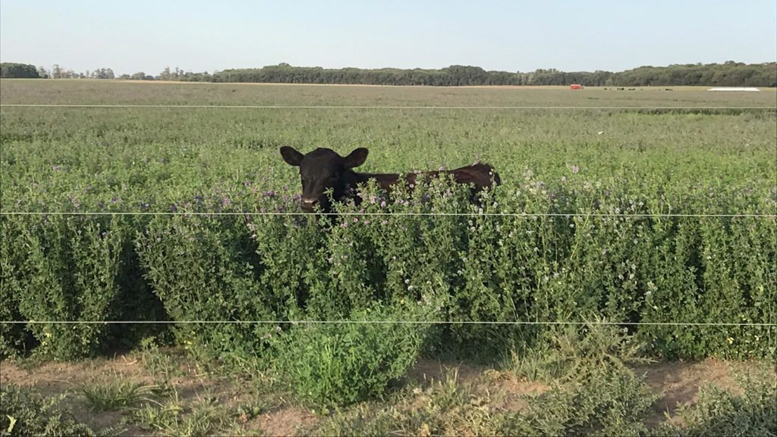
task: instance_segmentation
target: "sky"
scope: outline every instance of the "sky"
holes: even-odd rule
[[[622,70],[645,65],[657,66],[681,63],[740,61],[749,63],[777,61],[777,0],[597,0],[581,1],[547,0],[504,1],[414,0],[375,1],[311,0],[243,0],[179,1],[137,0],[126,2],[98,0],[0,0],[0,61],[28,63],[50,67],[55,63],[77,72],[111,67],[116,74],[142,72],[156,75],[167,66],[193,71],[206,71],[267,66],[284,62],[297,66],[380,68],[440,68],[452,65],[476,65],[488,70],[531,71],[540,68],[554,68],[565,71]]]

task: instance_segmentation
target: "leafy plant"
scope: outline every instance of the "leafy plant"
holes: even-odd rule
[[[325,409],[354,403],[373,397],[379,397],[384,394],[390,382],[401,377],[415,361],[424,338],[424,325],[386,322],[392,320],[403,320],[402,313],[380,309],[354,312],[344,323],[318,324],[300,324],[284,336],[278,367],[288,378],[296,395],[301,399],[319,408]]]
[[[61,407],[60,403],[61,399],[53,398],[45,398],[33,391],[11,384],[4,383],[0,388],[0,436],[18,436],[22,437],[31,436],[95,436],[94,432],[85,425],[76,422],[68,412]]]

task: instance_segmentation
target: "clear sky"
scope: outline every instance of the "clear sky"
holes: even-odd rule
[[[380,1],[306,0],[213,0],[209,1],[147,0],[0,0],[0,61],[30,63],[49,67],[56,63],[79,72],[110,66],[117,74],[141,71],[156,75],[166,66],[198,71],[261,66],[287,62],[296,66],[438,68],[453,64],[476,65],[490,70],[531,71],[541,67],[572,71],[601,69],[615,71],[646,65],[726,61],[757,62],[777,61],[777,0],[600,0],[578,1],[546,0],[509,1],[409,0]]]

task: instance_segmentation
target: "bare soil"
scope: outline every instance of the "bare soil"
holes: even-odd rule
[[[118,378],[144,385],[153,385],[158,381],[136,355],[130,354],[113,358],[71,363],[51,362],[39,364],[0,362],[0,385],[9,383],[33,388],[47,396],[66,396],[68,403],[77,419],[97,430],[118,426],[122,420],[121,412],[91,412],[79,390],[86,384]],[[673,417],[679,405],[697,403],[699,390],[708,383],[735,394],[743,393],[736,377],[748,374],[754,367],[746,362],[729,362],[711,359],[699,362],[667,362],[641,366],[634,369],[661,398],[655,407],[655,416],[649,424],[654,425]],[[433,360],[420,360],[409,372],[404,382],[424,386],[455,376],[457,384],[466,384],[477,399],[497,410],[517,411],[526,407],[526,395],[539,395],[551,389],[548,385],[539,382],[516,379],[512,373],[466,363],[445,363]],[[268,408],[256,417],[239,421],[249,430],[256,430],[266,435],[276,436],[297,435],[313,429],[324,419],[278,394],[275,398],[271,394]],[[183,400],[195,400],[205,393],[225,404],[239,404],[254,395],[249,389],[234,381],[211,377],[197,371],[196,366],[182,365],[180,373],[168,380]],[[123,425],[125,435],[145,435],[141,429]],[[419,407],[423,404],[419,396]]]

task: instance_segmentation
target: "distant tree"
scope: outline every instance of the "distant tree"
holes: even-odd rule
[[[130,75],[125,73],[119,76],[118,79],[123,80],[130,80]]]
[[[39,77],[44,78],[49,78],[50,76],[44,66],[39,66],[37,70],[38,72]]]
[[[159,80],[171,80],[173,76],[170,70],[170,68],[168,65],[159,75]]]
[[[109,68],[102,68],[92,71],[92,72],[90,77],[96,79],[114,79],[115,77],[113,70]]]
[[[34,65],[17,63],[0,63],[0,77],[5,78],[40,78],[38,71]]]
[[[777,82],[777,63],[746,64],[730,61],[723,64],[679,64],[662,67],[645,66],[617,73],[599,70],[592,72],[565,72],[554,68],[540,69],[530,72],[486,71],[480,67],[456,65],[440,69],[360,69],[356,68],[326,69],[319,67],[294,67],[287,63],[250,69],[232,69],[200,73],[186,72],[177,67],[173,71],[167,66],[156,79],[164,80],[226,82],[313,83],[449,86],[468,85],[566,85],[577,83],[586,86],[721,85],[775,86]]]
[[[146,76],[147,75],[143,72],[139,72],[132,74],[130,78],[133,80],[145,80]]]

